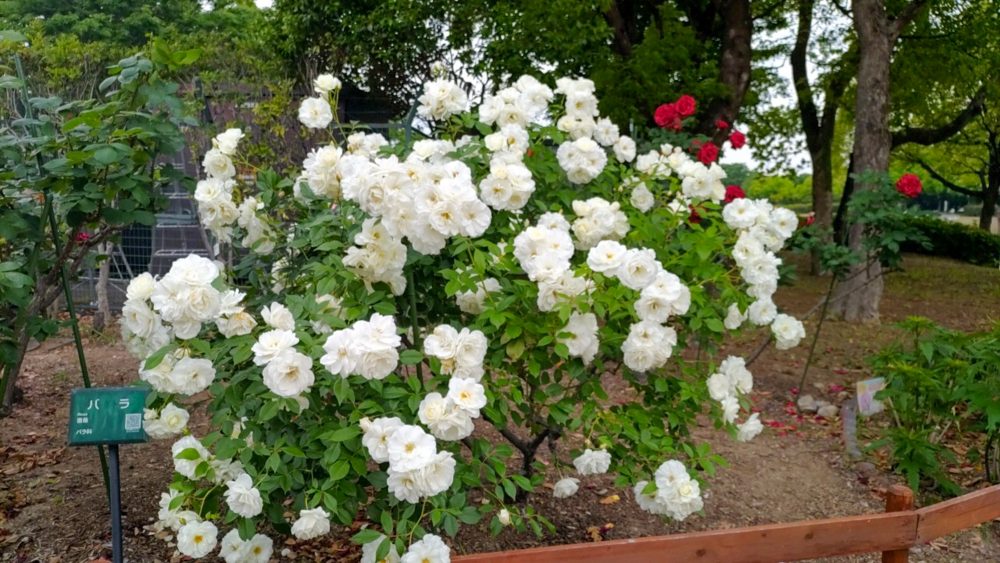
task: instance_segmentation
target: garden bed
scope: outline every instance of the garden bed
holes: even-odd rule
[[[484,525],[464,528],[452,542],[453,552],[468,553],[727,528],[767,523],[881,512],[884,506],[878,492],[897,480],[878,455],[861,464],[850,463],[843,454],[838,424],[811,417],[800,419],[787,408],[789,389],[798,383],[807,345],[779,356],[767,350],[752,367],[756,381],[753,398],[769,428],[750,444],[737,443],[706,425],[695,431],[733,463],[708,482],[704,515],[695,515],[682,523],[664,522],[636,508],[631,491],[616,490],[609,481],[589,480],[574,498],[554,500],[549,490],[540,491],[530,500],[559,527],[556,534],[541,539],[507,530],[494,538]],[[63,563],[87,561],[107,553],[107,513],[95,449],[64,448],[69,390],[80,385],[73,347],[67,339],[55,338],[31,353],[22,382],[25,398],[12,417],[0,421],[0,561]],[[918,313],[950,328],[969,330],[987,327],[1000,307],[1000,272],[940,259],[913,256],[906,259],[907,272],[890,276],[882,306],[884,324],[863,326],[832,322],[825,324],[818,357],[806,388],[814,396],[836,402],[841,389],[871,375],[863,359],[897,334],[888,324]],[[122,448],[122,467],[127,553],[132,562],[175,561],[172,547],[143,528],[155,518],[157,502],[171,475],[169,441]],[[1000,535],[995,524],[947,537],[915,550],[914,561],[980,561],[1000,558]],[[137,364],[114,339],[91,335],[86,351],[96,385],[121,385],[134,381]],[[322,542],[276,541],[276,552],[289,548],[297,561],[353,561],[359,554],[349,543],[350,529],[342,528]],[[778,290],[778,306],[800,316],[816,303],[827,281],[802,274],[796,285]],[[982,487],[982,465],[965,461],[951,468],[959,483],[970,488]],[[750,336],[738,346],[749,354],[757,344]],[[197,433],[204,425],[203,412],[192,426]],[[876,560],[874,555],[839,559],[854,561]],[[957,442],[951,446],[961,450],[971,444]]]

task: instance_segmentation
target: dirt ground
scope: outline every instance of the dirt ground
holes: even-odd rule
[[[548,490],[534,494],[530,501],[557,525],[557,534],[541,539],[507,530],[493,538],[484,526],[464,528],[451,543],[458,554],[562,543],[594,541],[589,528],[603,528],[606,540],[867,513],[881,512],[885,504],[878,492],[897,480],[881,455],[870,455],[861,463],[849,459],[844,452],[839,422],[798,416],[788,406],[792,388],[797,385],[808,349],[808,340],[794,351],[777,354],[771,347],[750,367],[755,376],[754,402],[768,428],[750,444],[737,443],[707,426],[695,431],[731,463],[710,481],[705,495],[705,512],[681,523],[664,521],[637,509],[630,491],[617,490],[607,481],[584,479],[579,493],[570,499],[554,500]],[[12,416],[0,420],[0,562],[84,563],[109,554],[108,516],[96,448],[66,448],[68,391],[82,385],[71,340],[56,337],[31,352],[21,383],[25,397]],[[912,256],[906,259],[906,272],[889,275],[882,305],[883,323],[862,326],[828,321],[824,324],[816,358],[804,391],[837,404],[856,381],[872,376],[863,359],[899,334],[890,324],[919,313],[953,329],[985,329],[1000,316],[1000,272],[939,259]],[[168,544],[144,529],[155,517],[157,500],[171,478],[168,440],[121,448],[127,560],[137,562],[183,561]],[[994,522],[917,547],[910,555],[914,562],[1000,561],[1000,524]],[[137,364],[114,340],[94,335],[88,339],[87,358],[95,385],[123,385],[134,381]],[[321,545],[297,545],[293,539],[275,543],[296,553],[280,560],[313,561],[352,561],[358,556],[348,545],[349,530],[343,529]],[[813,307],[828,282],[800,273],[795,285],[780,288],[776,301],[782,308],[800,316]],[[969,489],[985,486],[981,464],[964,463],[952,472]],[[756,348],[760,334],[750,334],[728,351],[748,355]],[[878,561],[877,555],[837,558],[830,561]],[[616,493],[621,501],[608,504],[599,502]],[[807,321],[807,332],[813,334],[816,320]]]

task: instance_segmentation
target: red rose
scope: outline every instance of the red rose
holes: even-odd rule
[[[815,221],[815,212],[810,212],[806,217],[805,222],[805,226],[809,226],[813,224]]]
[[[689,205],[690,215],[689,214],[688,222],[695,224],[699,224],[702,220],[702,218],[694,206]]]
[[[75,241],[78,243],[85,243],[90,240],[90,236],[88,233],[84,232],[80,232],[75,236]]]
[[[698,152],[697,157],[699,161],[707,166],[714,162],[718,157],[718,149],[714,143],[706,142],[701,147]]]
[[[744,191],[739,185],[731,185],[726,187],[724,203],[729,203],[737,199],[741,199],[747,197]]]
[[[659,127],[666,128],[676,131],[682,130],[682,118],[678,111],[676,104],[672,103],[667,103],[659,106],[654,113],[654,120]]]
[[[917,197],[922,191],[922,183],[919,177],[911,173],[905,173],[897,181],[895,185],[897,191],[904,196],[911,199]]]
[[[683,95],[675,102],[676,106],[677,112],[682,118],[691,116],[696,112],[696,102],[694,98],[689,95]]]
[[[715,122],[715,126],[719,129],[722,130],[726,130],[730,127],[729,123],[721,119],[717,119]]]
[[[733,149],[740,149],[745,145],[746,141],[746,136],[742,133],[738,131],[734,130],[729,136],[729,140]]]
[[[665,103],[656,108],[654,112],[654,120],[657,125],[662,128],[667,127],[668,124],[676,118],[677,114],[674,104],[670,103]]]

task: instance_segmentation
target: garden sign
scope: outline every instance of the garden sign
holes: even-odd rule
[[[147,389],[132,387],[110,388],[81,388],[72,390],[69,423],[69,442],[70,446],[108,445],[110,462],[110,506],[112,525],[112,547],[114,563],[121,563],[123,559],[118,444],[145,442],[147,438],[143,426],[143,420]]]

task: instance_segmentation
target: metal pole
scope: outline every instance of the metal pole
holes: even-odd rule
[[[110,504],[112,531],[112,557],[113,563],[123,563],[123,548],[121,514],[119,458],[118,444],[110,444],[108,448],[110,467]]]
[[[68,281],[65,264],[59,264],[60,279],[64,293],[79,364],[84,385],[88,388],[92,387],[86,361],[77,317],[75,311],[73,297]],[[43,192],[52,239],[56,256],[61,256],[62,248],[58,226],[51,195],[46,188]],[[30,120],[33,116],[28,94],[26,77],[20,57],[16,53],[14,57],[17,75],[21,82],[22,97],[25,107],[25,114]],[[103,447],[97,446],[106,492],[110,487],[107,461]],[[38,170],[41,174],[42,164],[40,155],[36,155]],[[33,131],[38,127],[32,126]]]

